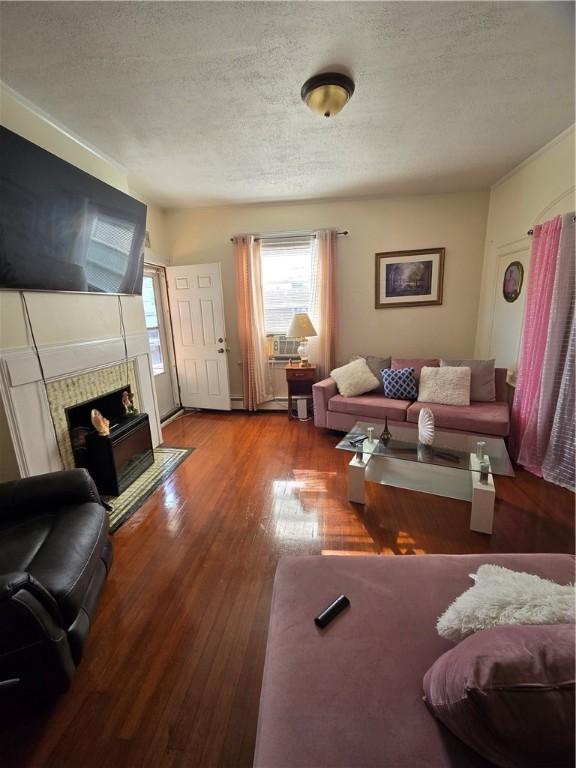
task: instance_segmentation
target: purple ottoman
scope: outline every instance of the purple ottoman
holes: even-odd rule
[[[454,644],[436,635],[435,620],[455,598],[473,584],[469,577],[481,564],[490,563],[532,573],[565,584],[574,581],[574,557],[560,554],[512,554],[508,555],[475,555],[283,557],[276,572],[262,690],[254,767],[259,768],[459,768],[487,768],[492,765],[458,740],[429,713],[422,699],[422,678],[434,661]],[[312,619],[342,592],[349,597],[352,605],[324,630],[316,629]]]

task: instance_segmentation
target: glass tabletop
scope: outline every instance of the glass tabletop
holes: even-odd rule
[[[397,424],[389,425],[390,438],[386,443],[380,440],[385,425],[366,422],[357,422],[353,428],[338,444],[335,448],[360,454],[364,457],[378,456],[477,472],[481,471],[480,461],[477,455],[478,441],[483,442],[483,454],[489,460],[491,474],[514,477],[514,471],[503,439],[455,432],[436,430],[432,446],[425,446],[418,443],[418,430],[416,425],[412,426]],[[369,430],[373,430],[371,439]]]

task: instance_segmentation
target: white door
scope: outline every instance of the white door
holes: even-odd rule
[[[167,267],[168,289],[181,401],[183,407],[189,407],[227,410],[231,409],[221,271],[219,263],[196,265]]]

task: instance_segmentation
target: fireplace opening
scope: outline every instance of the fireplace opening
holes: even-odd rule
[[[144,413],[126,413],[122,401],[124,392],[133,393],[129,385],[65,409],[74,459],[76,466],[88,469],[102,496],[118,496],[141,474],[154,462],[154,457],[148,415]],[[93,409],[98,410],[109,422],[110,433],[106,435],[99,434],[92,424],[91,415]]]

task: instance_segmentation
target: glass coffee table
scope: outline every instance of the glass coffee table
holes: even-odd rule
[[[391,438],[384,443],[380,438],[385,425],[358,421],[352,430],[337,444],[336,448],[354,453],[348,467],[348,499],[353,502],[365,504],[365,482],[373,482],[471,502],[470,529],[491,535],[493,527],[495,492],[493,475],[515,476],[503,439],[499,438],[436,430],[432,447],[419,444],[417,426],[395,424],[389,427]],[[483,459],[481,463],[477,454],[479,440],[482,444]]]

